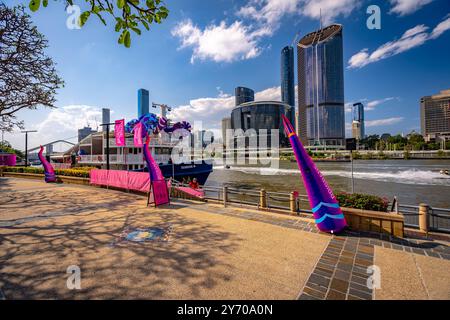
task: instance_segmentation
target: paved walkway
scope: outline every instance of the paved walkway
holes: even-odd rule
[[[412,239],[378,239],[356,233],[335,236],[319,233],[309,219],[267,213],[249,209],[178,201],[162,208],[145,208],[146,198],[126,193],[84,186],[47,184],[34,180],[0,178],[0,290],[6,299],[73,299],[137,299],[409,299],[450,299],[450,251],[447,243]],[[168,242],[148,242],[140,244],[119,240],[124,230],[140,227],[169,227],[172,231]],[[69,276],[65,270],[73,264],[81,268],[81,290],[68,290],[66,283]],[[381,269],[381,288],[374,291],[367,288],[367,267],[376,264]]]

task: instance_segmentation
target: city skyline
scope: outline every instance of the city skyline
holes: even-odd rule
[[[118,46],[113,31],[99,27],[99,22],[92,18],[82,30],[68,30],[65,26],[66,15],[63,6],[55,2],[45,9],[30,15],[38,28],[49,40],[48,54],[58,63],[57,68],[66,82],[66,87],[58,92],[57,110],[44,109],[19,114],[28,129],[37,129],[40,133],[29,137],[32,145],[42,140],[49,141],[56,136],[65,138],[77,135],[77,129],[89,124],[94,127],[100,121],[102,108],[111,108],[111,119],[125,118],[130,119],[135,113],[137,103],[136,90],[143,87],[150,91],[150,101],[167,104],[173,107],[172,116],[177,119],[185,115],[194,120],[202,120],[219,132],[221,120],[234,106],[233,89],[239,85],[254,88],[256,100],[281,100],[279,80],[280,71],[279,54],[282,48],[290,44],[298,30],[302,36],[318,28],[318,15],[307,5],[293,0],[294,7],[277,7],[269,6],[273,1],[262,1],[260,7],[252,1],[218,1],[216,6],[210,10],[201,9],[201,0],[190,3],[167,3],[171,12],[167,21],[139,37],[133,37],[133,45],[129,50]],[[450,67],[444,60],[449,47],[449,10],[445,10],[446,2],[437,0],[408,9],[403,9],[382,1],[354,1],[347,2],[346,7],[322,8],[323,24],[335,22],[344,24],[344,66],[346,109],[346,136],[351,137],[351,104],[361,100],[366,106],[366,131],[368,135],[374,133],[407,133],[420,128],[420,98],[449,88]],[[369,4],[379,5],[382,13],[381,30],[369,30],[366,26],[366,9]],[[5,138],[18,148],[23,148],[23,137],[18,134],[5,134]],[[7,5],[16,5],[22,1],[7,1]],[[256,8],[262,15],[258,17],[251,8]],[[189,39],[186,32],[196,36]]]

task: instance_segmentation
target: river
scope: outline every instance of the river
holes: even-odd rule
[[[450,169],[450,160],[355,160],[354,165],[354,182],[355,192],[376,195],[392,200],[394,196],[397,196],[399,203],[415,205],[424,202],[435,207],[450,208],[450,176],[444,176],[438,172],[442,169]],[[225,185],[230,187],[264,189],[268,191],[288,192],[296,190],[302,194],[306,194],[296,162],[280,161],[278,169],[246,165],[231,165],[229,169],[222,166],[214,166],[214,170],[209,177],[206,186],[220,186]],[[351,192],[351,162],[318,162],[316,164],[330,185],[334,192]]]

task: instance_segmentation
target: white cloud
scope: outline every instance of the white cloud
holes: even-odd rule
[[[192,125],[196,121],[202,121],[204,129],[221,129],[221,119],[225,117],[229,117],[233,108],[235,108],[235,99],[234,95],[224,94],[219,88],[219,95],[216,97],[212,97],[198,98],[190,100],[189,104],[175,107],[170,114],[170,116],[174,121],[185,120],[189,121]],[[265,100],[280,101],[281,99],[281,91],[280,86],[268,88],[255,93],[255,101],[261,101]]]
[[[430,36],[430,38],[435,39],[439,37],[441,35],[446,31],[450,29],[450,14],[448,14],[445,20],[438,24],[433,30]]]
[[[351,57],[348,62],[348,68],[361,68],[369,64],[398,54],[409,50],[415,47],[420,46],[430,39],[435,39],[441,35],[450,28],[450,17],[447,16],[446,19],[436,26],[431,33],[427,33],[428,27],[424,25],[418,25],[406,31],[400,39],[388,42],[380,46],[374,51],[371,54],[366,47]]]
[[[422,8],[424,6],[432,2],[434,0],[390,0],[391,5],[393,6],[390,11],[390,13],[395,13],[400,15],[401,16],[407,15],[415,12]]]
[[[172,30],[172,36],[180,38],[181,44],[180,49],[187,48],[192,48],[191,64],[197,59],[202,60],[211,60],[217,62],[230,62],[254,58],[260,55],[262,49],[260,43],[263,37],[272,36],[279,27],[283,19],[288,15],[305,16],[314,19],[319,19],[321,9],[322,15],[322,21],[324,25],[331,23],[338,16],[347,16],[360,4],[361,0],[251,0],[244,6],[239,8],[236,13],[239,19],[230,24],[222,20],[219,25],[212,23],[203,29],[197,26],[189,19],[177,24]]]
[[[375,120],[369,120],[365,121],[365,126],[368,127],[384,126],[396,124],[402,121],[403,121],[404,118],[402,117],[392,117],[390,118],[381,119]]]
[[[359,6],[361,0],[338,0],[340,1],[332,0],[305,0],[302,12],[302,14],[308,17],[315,19],[320,19],[320,13],[321,11],[322,20],[323,24],[327,25],[335,21],[338,16],[348,16],[355,8]]]
[[[29,126],[29,129],[37,130],[37,133],[33,133],[28,136],[28,147],[33,148],[43,144],[58,140],[68,140],[75,143],[78,129],[88,125],[95,130],[101,122],[102,115],[101,108],[99,107],[84,105],[69,105],[63,107],[52,109],[47,116],[42,122]],[[7,137],[8,142],[9,141],[15,146],[22,149],[24,148],[23,135],[18,132],[14,132]],[[67,149],[68,144],[60,145],[61,149],[56,148],[55,151],[62,151]]]
[[[396,99],[398,100],[398,98],[393,97],[389,97],[387,98],[381,99],[369,101],[365,106],[364,110],[367,111],[371,111],[373,110],[379,105],[393,100]]]
[[[202,31],[189,19],[179,23],[172,31],[172,35],[181,39],[181,48],[192,47],[193,53],[191,57],[191,64],[197,59],[204,60],[212,60],[216,62],[230,62],[238,60],[243,60],[253,58],[259,55],[262,49],[257,45],[257,40],[260,35],[252,32],[250,28],[246,26],[241,22],[237,21],[230,25],[223,21],[218,25],[209,25]]]

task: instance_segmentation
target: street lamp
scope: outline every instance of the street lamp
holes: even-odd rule
[[[21,133],[25,133],[25,167],[29,166],[28,165],[28,133],[34,133],[38,131],[34,130],[23,130],[25,131],[21,131]]]
[[[104,123],[99,125],[103,127],[106,126],[106,163],[106,169],[109,170],[110,170],[110,163],[109,154],[110,150],[109,141],[110,125],[114,125],[116,123]]]

